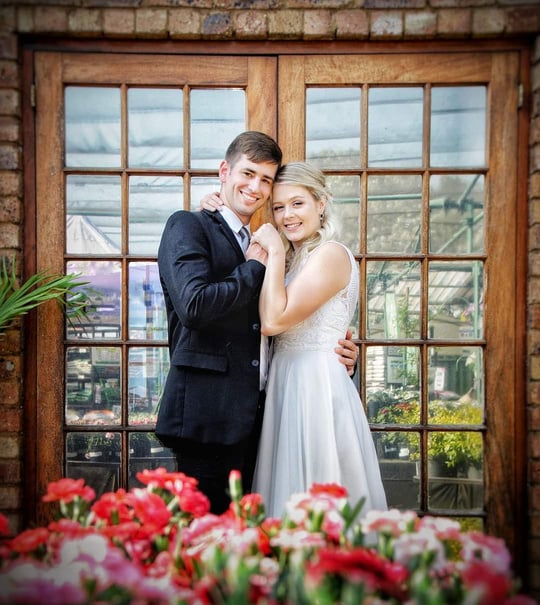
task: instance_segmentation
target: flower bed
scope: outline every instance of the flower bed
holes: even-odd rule
[[[210,515],[208,502],[191,477],[161,469],[140,472],[138,478],[146,487],[107,493],[96,501],[94,491],[81,480],[63,479],[50,484],[44,500],[59,508],[58,518],[47,526],[25,530],[13,538],[5,538],[0,547],[0,605],[84,605],[109,603],[118,605],[295,604],[395,604],[532,605],[537,602],[519,592],[519,583],[512,573],[509,552],[501,540],[477,531],[462,532],[457,522],[446,518],[418,517],[413,511],[370,512],[356,523],[360,503],[352,509],[341,486],[314,484],[308,493],[291,495],[282,519],[266,518],[260,494],[241,495],[241,475],[233,471],[230,480],[232,504],[223,516]],[[7,534],[7,521],[0,515],[0,533]]]

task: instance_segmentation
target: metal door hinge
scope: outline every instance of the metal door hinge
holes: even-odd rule
[[[523,107],[523,84],[519,83],[521,84],[518,84],[518,109]]]
[[[30,103],[32,108],[35,108],[36,106],[36,88],[35,84],[32,84],[30,90]]]

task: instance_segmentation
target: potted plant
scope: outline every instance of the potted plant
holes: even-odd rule
[[[438,463],[438,473],[449,475],[467,476],[475,471],[481,470],[483,453],[482,436],[476,432],[460,430],[450,431],[435,431],[430,433],[428,440],[428,455],[431,462]],[[454,425],[458,426],[481,425],[483,421],[483,410],[476,402],[446,401],[433,401],[430,406],[431,411],[430,420],[430,425]]]
[[[428,434],[428,459],[433,468],[431,475],[442,476],[447,474],[466,476],[474,470],[479,471],[482,467],[482,436],[477,432],[461,430],[457,427],[482,424],[483,409],[474,401],[466,402],[461,401],[431,400],[429,404],[429,426],[435,429]],[[382,458],[402,458],[418,461],[420,457],[419,437],[416,431],[400,430],[400,427],[409,428],[420,424],[419,392],[396,389],[372,393],[368,399],[368,409],[377,409],[376,413],[370,416],[370,422],[390,427],[394,430],[374,433],[379,453]],[[437,425],[456,426],[456,430],[438,431]]]

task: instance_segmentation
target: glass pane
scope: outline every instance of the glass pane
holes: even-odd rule
[[[149,167],[170,168],[183,166],[183,106],[182,91],[177,89],[132,89],[128,90],[128,113],[129,167]]]
[[[245,91],[237,89],[209,89],[205,90],[192,90],[190,98],[191,150],[191,167],[217,170],[219,163],[224,157],[227,147],[234,138],[246,129],[246,112]]]
[[[430,160],[431,166],[484,166],[485,162],[486,108],[486,89],[483,85],[469,87],[436,87],[431,90],[431,123]]]
[[[360,110],[361,88],[307,88],[306,93],[306,159],[322,169],[329,168],[354,168],[360,166]]]
[[[430,252],[438,254],[455,254],[480,253],[484,251],[484,175],[432,175],[430,181]]]
[[[393,419],[385,419],[384,415],[379,417],[380,410],[384,408],[391,412],[395,405],[401,405],[414,400],[418,406],[420,383],[419,349],[415,347],[373,346],[366,349],[366,371],[365,375],[369,422],[396,423]],[[419,418],[405,422],[407,424],[419,422]]]
[[[379,463],[382,479],[389,508],[398,508],[402,510],[418,509],[420,498],[420,484],[417,477],[417,462],[406,452],[419,450],[419,434],[414,432],[375,432],[373,434],[379,458]]]
[[[394,167],[413,167],[422,165],[423,99],[423,88],[399,87],[401,88],[373,88],[369,89],[368,120],[368,166],[373,167],[389,166]]]
[[[420,175],[370,176],[368,182],[367,248],[369,253],[421,253],[422,185],[422,179]]]
[[[167,340],[167,333],[165,304],[161,287],[157,263],[135,263],[129,264],[129,339]]]
[[[200,201],[204,196],[213,192],[220,192],[220,180],[216,177],[195,177],[191,179],[191,197],[190,210],[194,211],[200,209]],[[217,170],[217,163],[216,168]]]
[[[183,182],[181,177],[132,176],[129,180],[129,252],[135,254],[157,256],[159,244],[164,226],[168,217],[175,211],[183,208]]]
[[[359,254],[360,212],[360,178],[357,176],[327,176],[327,185],[333,195],[333,208],[339,233],[339,241],[349,247],[354,254]]]
[[[430,508],[444,509],[483,510],[483,453],[482,434],[473,432],[457,431],[435,432],[428,435],[428,504]]]
[[[419,338],[420,332],[420,263],[415,261],[372,261],[367,263],[367,332],[368,338],[400,339],[407,338]]]
[[[118,176],[68,175],[66,181],[66,252],[72,254],[87,255],[116,254],[121,251],[121,180]]]
[[[435,262],[431,261],[429,265],[429,289],[428,293],[429,313],[429,338],[463,340],[483,338],[483,265],[481,261],[461,261]]]
[[[142,483],[137,480],[137,473],[146,469],[152,470],[162,466],[171,472],[175,472],[177,470],[175,457],[172,450],[164,447],[152,433],[142,432],[138,432],[129,434],[129,454],[128,489],[135,487],[141,487]]]
[[[104,433],[96,432],[69,432],[66,438],[66,477],[77,479],[81,478],[96,491],[96,499],[104,493],[117,490],[120,486],[121,469],[120,465],[121,459],[121,433],[109,432]]]
[[[86,320],[74,322],[71,326],[66,320],[66,333],[68,338],[75,339],[119,339],[121,334],[121,263],[117,261],[68,261],[65,272],[82,274],[80,279],[88,283],[84,287],[92,290],[89,295],[91,303]]]
[[[66,424],[73,425],[107,425],[120,423],[120,414],[121,394],[120,383],[120,349],[109,347],[68,347],[66,351]]]
[[[429,396],[429,423],[434,424],[442,424],[446,425],[459,424],[483,424],[484,390],[483,351],[481,347],[429,347],[428,352]]]
[[[158,404],[164,387],[169,367],[168,349],[164,347],[138,347],[129,349],[128,366],[128,397],[129,425],[154,425],[156,421]]]
[[[120,92],[119,88],[93,87],[82,87],[68,86],[65,90],[65,154],[67,167],[99,167],[106,168],[121,166],[121,117]]]

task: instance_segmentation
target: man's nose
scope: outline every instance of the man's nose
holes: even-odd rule
[[[258,177],[252,177],[249,182],[249,188],[253,191],[259,191],[260,189],[262,180]]]

